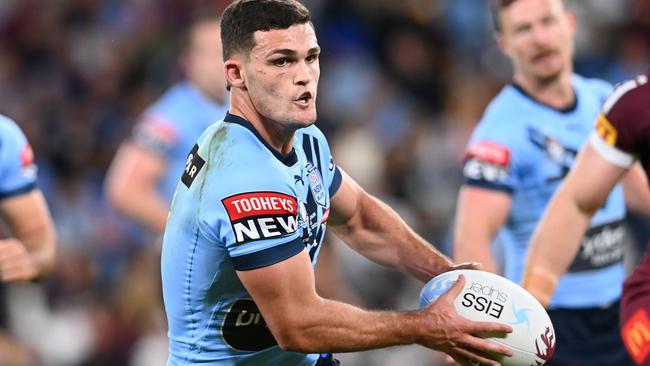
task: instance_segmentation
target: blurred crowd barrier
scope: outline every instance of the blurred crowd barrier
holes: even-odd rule
[[[225,7],[227,0],[0,0],[0,111],[17,121],[33,144],[40,169],[39,183],[51,207],[60,238],[60,263],[54,275],[42,285],[20,285],[9,288],[11,330],[45,366],[119,365],[148,366],[164,364],[166,357],[165,320],[160,301],[158,245],[161,240],[120,216],[108,205],[103,192],[103,177],[119,143],[128,136],[140,112],[168,86],[183,76],[177,60],[183,30],[194,13],[209,6]],[[448,229],[454,213],[456,193],[461,182],[460,166],[464,145],[487,103],[510,78],[510,66],[492,39],[491,21],[486,0],[306,0],[314,19],[322,50],[318,125],[328,134],[336,162],[372,193],[390,203],[420,234],[448,251]],[[650,0],[567,0],[579,19],[575,70],[583,75],[603,78],[614,83],[644,71],[650,64]],[[328,257],[341,272],[332,277],[331,295],[371,308],[415,309],[420,285],[394,272],[383,270],[356,255],[335,239],[329,238]],[[438,365],[441,358],[416,346],[341,356],[345,365]]]

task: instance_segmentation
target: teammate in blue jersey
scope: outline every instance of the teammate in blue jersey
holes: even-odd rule
[[[107,180],[107,189],[108,197],[116,208],[129,217],[143,224],[158,234],[163,232],[171,200],[177,183],[185,164],[185,158],[197,139],[207,127],[223,118],[227,108],[226,84],[222,69],[223,65],[220,42],[220,27],[218,19],[203,17],[193,24],[189,32],[188,45],[183,58],[186,79],[174,85],[157,101],[145,111],[141,119],[137,124],[130,139],[123,143],[111,165]]]
[[[32,150],[26,138],[15,122],[0,114],[0,210],[3,226],[9,229],[10,237],[0,238],[0,282],[5,283],[31,281],[41,279],[54,268],[56,255],[56,235],[47,204],[41,192],[36,186],[36,167]],[[2,363],[14,365],[27,365],[36,363],[28,350],[3,331],[0,330],[0,350],[2,350]],[[0,303],[0,328],[6,328],[8,321],[4,301]],[[0,285],[0,297],[4,297],[4,285]]]
[[[576,21],[561,0],[498,0],[493,2],[498,44],[514,64],[513,82],[502,90],[489,105],[471,138],[466,152],[464,171],[466,182],[460,192],[454,239],[454,257],[458,260],[470,260],[483,262],[487,270],[497,270],[490,246],[496,237],[504,247],[504,275],[515,282],[521,281],[530,238],[549,200],[574,163],[577,152],[587,139],[600,106],[611,90],[611,86],[600,80],[582,78],[572,72],[572,42]],[[590,230],[583,239],[580,252],[559,284],[553,297],[546,304],[555,327],[557,343],[555,354],[547,365],[626,365],[631,364],[618,334],[618,311],[621,288],[625,274],[623,255],[627,239],[624,225],[625,205],[622,187],[617,187],[593,219]],[[639,179],[643,175],[633,174],[630,179]],[[628,183],[626,188],[643,186]]]
[[[370,259],[407,272],[424,281],[437,274],[456,268],[476,268],[472,263],[456,265],[411,230],[392,209],[367,193],[334,163],[325,136],[314,126],[320,50],[308,10],[296,0],[234,0],[222,16],[222,37],[226,76],[230,90],[230,110],[223,120],[207,129],[192,149],[174,197],[163,241],[162,266],[163,293],[169,326],[170,354],[167,366],[190,365],[246,365],[321,366],[338,364],[330,352],[345,352],[416,343],[449,353],[462,363],[465,357],[490,365],[499,365],[488,358],[486,351],[511,354],[502,346],[471,335],[489,331],[510,332],[510,326],[465,320],[453,310],[452,301],[464,284],[462,276],[451,290],[428,308],[412,312],[367,311],[347,304],[322,298],[315,291],[313,270],[327,225],[349,245]]]

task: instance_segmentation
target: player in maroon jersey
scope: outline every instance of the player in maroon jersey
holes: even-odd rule
[[[583,148],[572,170],[552,200],[532,239],[522,285],[544,304],[550,299],[558,279],[576,255],[582,235],[588,226],[595,211],[602,206],[609,193],[620,179],[625,179],[626,173],[643,175],[642,169],[635,163],[640,162],[645,172],[646,177],[650,177],[650,71],[645,75],[639,76],[618,86],[604,104],[589,142]],[[625,282],[621,310],[622,337],[629,353],[638,365],[650,365],[650,253],[647,252],[638,266]],[[645,193],[633,198],[638,210],[650,216],[650,189],[639,190]]]

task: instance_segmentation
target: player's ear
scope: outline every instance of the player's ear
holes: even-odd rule
[[[510,54],[508,45],[502,32],[494,32],[493,36],[495,41],[502,53],[509,57]]]
[[[237,88],[246,88],[245,78],[243,74],[240,62],[234,59],[230,59],[224,62],[224,66],[226,77],[227,83],[231,86]]]
[[[567,16],[567,21],[573,35],[575,36],[576,33],[578,28],[578,21],[577,17],[574,12],[568,11],[567,10],[566,18]]]

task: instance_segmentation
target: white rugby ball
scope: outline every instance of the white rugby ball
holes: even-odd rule
[[[487,321],[508,324],[513,328],[513,332],[503,336],[499,335],[486,338],[506,346],[514,352],[512,357],[503,357],[497,360],[504,366],[537,366],[542,365],[552,358],[555,347],[555,336],[552,323],[547,313],[543,307],[531,294],[515,283],[501,276],[489,272],[474,270],[454,270],[435,277],[424,286],[420,294],[420,307],[423,308],[434,301],[451,287],[461,273],[465,276],[465,285],[462,291],[454,300],[455,310],[462,316],[473,321]]]

